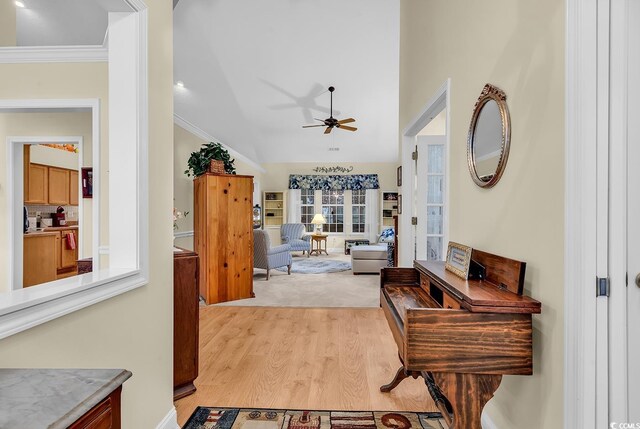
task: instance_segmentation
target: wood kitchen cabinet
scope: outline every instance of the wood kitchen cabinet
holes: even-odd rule
[[[59,233],[32,233],[24,235],[23,246],[23,287],[27,287],[56,280],[57,278],[57,260],[59,240]]]
[[[37,164],[28,164],[26,170],[26,174],[28,174],[28,180],[25,180],[25,195],[24,197],[25,203],[36,204],[47,204],[49,197],[49,183],[48,168],[45,166]]]
[[[57,231],[56,246],[57,251],[56,255],[57,273],[57,279],[71,276],[77,274],[77,269],[78,249],[77,245],[78,239],[78,229],[71,227]],[[67,235],[71,234],[75,235],[74,240],[76,244],[74,250],[69,247]]]
[[[73,170],[69,170],[69,205],[75,206],[79,205],[79,175],[78,171]]]
[[[70,198],[70,179],[69,170],[60,168],[48,166],[48,183],[49,187],[48,194],[48,202],[52,205],[69,205]]]

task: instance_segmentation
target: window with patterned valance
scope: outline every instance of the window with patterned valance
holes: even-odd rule
[[[289,182],[289,189],[333,190],[356,190],[379,189],[379,182],[377,174],[359,174],[357,175],[290,175]]]

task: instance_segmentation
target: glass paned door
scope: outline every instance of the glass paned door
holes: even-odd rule
[[[444,238],[445,228],[444,224],[446,211],[445,202],[445,171],[446,166],[445,151],[446,136],[418,136],[417,141],[418,150],[416,196],[418,223],[416,227],[416,259],[427,260],[444,260]]]

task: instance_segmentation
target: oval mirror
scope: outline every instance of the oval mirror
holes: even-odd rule
[[[499,180],[503,173],[508,158],[510,139],[510,117],[506,102],[506,94],[498,88],[490,84],[486,84],[476,103],[472,117],[468,135],[467,152],[469,170],[473,180],[478,186],[488,188],[493,187]]]

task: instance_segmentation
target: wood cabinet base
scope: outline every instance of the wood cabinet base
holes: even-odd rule
[[[189,382],[189,383],[179,386],[174,386],[174,395],[173,397],[174,401],[175,401],[182,398],[192,394],[197,390],[193,382]]]
[[[70,426],[68,429],[121,429],[121,394],[122,386],[120,386],[102,401],[86,413]]]

